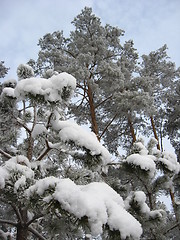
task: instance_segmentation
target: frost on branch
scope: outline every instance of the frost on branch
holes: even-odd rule
[[[47,177],[49,178],[42,179],[38,181],[32,186],[26,190],[26,194],[27,198],[35,197],[33,195],[38,195],[42,198],[44,202],[49,203],[55,201],[59,203],[59,207],[67,211],[75,216],[80,219],[84,217],[87,217],[90,228],[93,235],[96,236],[102,233],[102,229],[103,225],[108,224],[111,230],[119,230],[120,232],[121,239],[126,239],[126,237],[133,237],[133,239],[139,239],[142,233],[142,229],[140,223],[130,214],[125,210],[124,203],[121,197],[111,188],[107,184],[100,182],[96,182],[85,185],[77,185],[69,179],[60,179],[53,177]],[[54,194],[49,194],[48,188],[54,189]]]
[[[17,75],[19,79],[19,80],[29,78],[34,76],[34,72],[32,67],[26,64],[20,64],[17,69]]]

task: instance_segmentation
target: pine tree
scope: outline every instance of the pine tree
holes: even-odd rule
[[[178,159],[179,163],[180,161],[180,136],[179,132],[180,124],[180,111],[179,107],[180,97],[180,86],[179,79],[173,83],[171,89],[170,94],[167,93],[166,95],[168,102],[166,110],[167,118],[166,125],[165,123],[165,128],[168,134],[170,141],[176,152]]]
[[[168,195],[171,190],[174,194],[174,187],[178,188],[178,183],[180,166],[175,155],[167,152],[162,153],[156,148],[157,140],[152,138],[145,148],[143,141],[139,140],[134,143],[130,153],[126,158],[111,166],[107,180],[112,187],[123,196],[126,208],[142,224],[143,232],[141,239],[170,239],[171,235],[174,239],[178,239],[180,222],[178,213],[179,209],[178,198],[178,191],[174,196],[174,208],[175,212],[171,213],[164,203],[159,201],[159,197],[162,195]]]
[[[166,131],[164,131],[164,127],[166,120],[167,96],[171,90],[178,73],[176,69],[175,64],[169,60],[167,53],[167,46],[165,45],[155,51],[151,51],[149,55],[142,55],[142,62],[141,67],[139,72],[141,77],[139,78],[141,87],[146,92],[153,97],[153,101],[149,108],[154,106],[153,111],[149,112],[149,116],[151,124],[152,131],[154,135],[158,142],[157,148],[163,150],[162,138],[166,136]]]
[[[39,57],[37,61],[37,67],[41,73],[44,69],[51,68],[58,72],[61,72],[65,70],[77,78],[77,95],[76,102],[71,110],[79,122],[84,123],[90,123],[92,129],[99,140],[105,134],[107,125],[109,123],[109,119],[103,111],[103,104],[112,100],[112,92],[104,92],[106,87],[112,84],[111,80],[120,84],[123,80],[123,76],[117,62],[119,56],[122,51],[122,47],[119,39],[124,33],[124,31],[118,28],[108,25],[102,26],[99,18],[92,13],[92,9],[86,7],[74,20],[72,23],[75,27],[75,30],[70,33],[70,37],[66,39],[63,37],[63,33],[58,31],[51,34],[46,34],[39,42],[40,49],[39,53]]]
[[[126,239],[126,237],[139,238],[142,233],[142,229],[140,224],[131,214],[127,212],[124,206],[124,202],[120,195],[103,181],[103,176],[107,171],[108,165],[111,160],[111,156],[107,149],[101,145],[96,136],[93,132],[89,132],[81,127],[76,122],[65,120],[65,114],[68,103],[76,87],[76,81],[73,76],[64,72],[59,74],[56,73],[49,78],[38,78],[32,77],[32,68],[26,65],[22,65],[18,67],[19,80],[15,88],[11,87],[4,87],[2,93],[3,98],[12,99],[18,102],[18,110],[20,114],[14,117],[22,132],[21,142],[17,142],[16,152],[11,153],[1,150],[1,157],[8,159],[0,165],[0,191],[1,195],[0,200],[1,205],[0,217],[1,229],[0,233],[5,240],[8,235],[18,240],[33,239],[74,239],[79,238],[84,239],[91,235],[95,237],[102,234],[108,226],[111,231],[117,231],[120,239]],[[127,223],[131,226],[128,230],[126,227]],[[13,143],[9,142],[10,148]],[[23,74],[24,79],[20,78]]]

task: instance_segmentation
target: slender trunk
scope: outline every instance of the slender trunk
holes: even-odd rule
[[[27,157],[29,160],[30,162],[32,159],[33,151],[34,143],[34,139],[32,137],[31,132],[28,140],[28,144]]]
[[[178,223],[179,223],[178,228],[179,226],[179,231],[180,229],[179,216],[178,217],[177,207],[175,202],[175,198],[174,193],[170,188],[169,192],[172,204],[175,216],[177,224]]]
[[[27,218],[27,211],[26,209],[22,209],[20,212],[21,216],[21,220],[19,220],[19,223],[17,225],[17,231],[16,240],[27,240],[28,238],[28,233]]]
[[[150,116],[151,123],[154,135],[155,139],[158,141],[157,145],[157,149],[160,150],[160,148],[158,136],[156,130],[154,121],[153,116]]]
[[[132,120],[130,116],[128,116],[128,123],[130,128],[130,132],[132,137],[133,143],[136,142],[136,137],[133,125]]]
[[[153,204],[152,197],[152,193],[148,192],[147,195],[148,193],[149,203],[150,209],[152,212],[153,208]]]
[[[34,111],[34,115],[33,124],[31,131],[29,132],[28,147],[27,156],[30,161],[32,160],[33,153],[34,141],[33,137],[32,136],[32,132],[36,124],[37,120],[37,111],[36,106],[33,107]]]
[[[87,90],[89,100],[90,110],[91,117],[92,129],[93,131],[96,135],[98,140],[100,140],[98,126],[96,118],[95,109],[93,98],[93,96],[91,88],[89,84],[88,85],[88,92]]]

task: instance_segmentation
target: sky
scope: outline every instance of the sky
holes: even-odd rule
[[[51,33],[58,30],[63,30],[65,37],[68,37],[70,32],[74,29],[71,23],[73,20],[81,11],[86,6],[92,8],[94,14],[101,19],[102,25],[109,24],[125,31],[125,35],[121,42],[132,39],[140,56],[156,50],[165,44],[168,46],[168,55],[178,68],[180,64],[179,46],[180,40],[180,30],[179,26],[180,18],[180,0],[94,0],[0,0],[0,60],[5,61],[5,66],[10,68],[9,73],[5,78],[17,78],[16,74],[16,70],[19,64],[25,63],[30,59],[37,59],[39,49],[38,44],[39,39],[47,33]]]

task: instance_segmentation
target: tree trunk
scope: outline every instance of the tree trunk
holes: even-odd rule
[[[28,234],[28,227],[24,225],[20,224],[18,224],[17,229],[17,233],[16,240],[27,240]]]
[[[160,150],[159,140],[158,137],[155,126],[154,120],[152,116],[150,116],[151,122],[152,127],[155,139],[158,141],[157,145],[157,149]]]
[[[175,198],[174,193],[170,188],[169,192],[172,204],[175,216],[177,224],[178,223],[179,223],[178,227],[180,231],[180,226],[178,213],[177,210],[177,206],[175,202]]]
[[[21,209],[23,210],[20,210],[21,219],[20,219],[18,224],[17,225],[17,233],[16,240],[27,240],[28,234],[27,218],[27,210],[25,209]]]
[[[90,110],[91,119],[92,129],[93,131],[96,135],[98,140],[100,141],[98,126],[96,118],[95,109],[93,98],[93,96],[91,88],[89,84],[88,85],[88,92],[87,90],[89,100]]]
[[[34,139],[32,138],[32,134],[30,132],[29,136],[28,143],[27,158],[29,159],[30,162],[32,159],[33,153]]]
[[[132,137],[133,143],[136,142],[136,137],[133,125],[132,120],[130,116],[128,116],[128,123],[130,128],[130,132]]]

